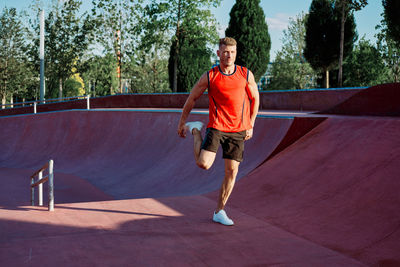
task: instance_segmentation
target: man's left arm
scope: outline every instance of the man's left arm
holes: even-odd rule
[[[245,140],[249,140],[253,135],[253,130],[258,112],[260,99],[259,97],[259,93],[258,88],[253,74],[250,70],[249,73],[247,88],[247,93],[249,97],[251,105],[250,108],[250,119],[252,128],[246,131],[246,136]]]

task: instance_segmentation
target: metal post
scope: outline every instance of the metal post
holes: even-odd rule
[[[38,185],[38,198],[39,204],[37,205],[42,206],[43,206],[43,185],[42,183]],[[43,177],[43,172],[41,172],[43,171],[39,172],[38,177],[38,181],[42,179]]]
[[[37,112],[37,102],[34,102],[34,114],[38,113]]]
[[[34,187],[31,187],[31,205],[34,206]],[[34,179],[32,176],[31,181],[31,185],[35,184],[34,183]]]
[[[87,110],[90,110],[90,95],[87,95],[86,100],[87,98]]]
[[[55,161],[51,160],[49,162],[49,178],[48,182],[49,190],[49,211],[54,211],[54,175],[53,171],[54,167],[54,162]]]
[[[40,48],[39,52],[40,64],[40,101],[42,101],[44,100],[45,92],[45,88],[44,65],[44,10],[41,10],[40,15]]]

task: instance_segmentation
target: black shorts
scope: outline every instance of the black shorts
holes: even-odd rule
[[[213,128],[207,128],[205,137],[202,144],[201,149],[217,153],[220,143],[223,150],[223,158],[235,160],[239,162],[243,161],[244,145],[244,140],[246,136],[246,131],[236,132],[223,132]]]

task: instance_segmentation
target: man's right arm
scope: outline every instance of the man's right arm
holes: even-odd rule
[[[207,88],[208,87],[208,83],[207,72],[205,72],[194,86],[191,91],[191,92],[184,105],[179,123],[178,128],[178,135],[182,137],[186,137],[186,130],[185,126],[186,120],[194,106],[196,101],[204,92]]]

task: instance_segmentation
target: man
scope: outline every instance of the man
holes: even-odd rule
[[[213,216],[213,221],[226,225],[233,225],[234,223],[227,215],[224,208],[234,186],[240,162],[243,160],[244,140],[250,139],[253,134],[253,129],[259,106],[259,95],[257,86],[252,72],[241,66],[235,65],[236,53],[236,41],[232,38],[226,37],[220,39],[219,46],[217,54],[220,60],[220,65],[215,67],[209,71],[205,72],[194,86],[183,108],[178,127],[178,135],[185,138],[188,128],[194,138],[194,154],[196,163],[199,167],[207,170],[211,167],[215,159],[219,145],[221,144],[223,151],[223,156],[225,163],[225,176],[219,194],[218,204]],[[190,122],[186,123],[186,119],[193,108],[197,99],[204,93],[208,88],[209,102],[209,122],[207,126],[206,135],[204,141],[201,135],[202,122]]]

